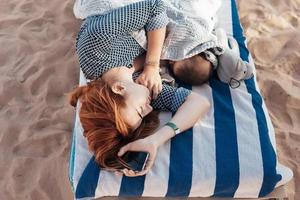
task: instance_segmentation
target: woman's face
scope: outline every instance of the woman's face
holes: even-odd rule
[[[121,115],[125,122],[130,125],[133,129],[134,130],[139,127],[142,121],[143,117],[144,117],[150,113],[153,109],[150,104],[151,102],[150,92],[149,92],[148,88],[142,85],[132,82],[134,83],[127,84],[126,87],[126,91],[124,95],[126,105],[125,107],[121,109]]]

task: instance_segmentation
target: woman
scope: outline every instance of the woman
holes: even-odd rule
[[[207,99],[185,88],[175,88],[162,83],[159,74],[159,60],[164,39],[165,29],[168,22],[162,0],[147,0],[123,7],[105,15],[88,17],[83,23],[77,39],[77,52],[79,56],[80,66],[86,77],[93,80],[85,86],[78,87],[70,94],[70,102],[74,107],[78,99],[81,99],[80,120],[90,149],[95,155],[95,159],[99,165],[108,169],[121,169],[126,176],[137,176],[146,174],[152,167],[158,147],[175,135],[174,126],[183,131],[193,126],[199,118],[205,114],[210,106]],[[136,173],[131,170],[126,169],[126,164],[119,157],[129,150],[136,151],[148,151],[150,155],[145,170]],[[147,31],[148,43],[145,63],[140,57],[145,51],[129,34],[144,27]],[[172,126],[166,125],[154,132],[159,124],[158,116],[152,109],[175,112],[170,122]],[[142,68],[143,72],[137,72]]]

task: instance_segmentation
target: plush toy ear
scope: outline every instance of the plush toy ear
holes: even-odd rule
[[[248,79],[252,77],[253,75],[254,77],[254,66],[249,63],[245,61],[244,62],[247,69],[247,71],[245,75],[245,79]]]
[[[243,61],[240,57],[237,63],[236,70],[236,74],[234,76],[235,79],[240,80],[245,80],[251,78],[253,75],[253,68],[248,62],[244,61]]]
[[[237,42],[233,37],[229,37],[228,39],[229,47],[234,53],[236,57],[240,57],[239,46]]]
[[[234,74],[234,78],[238,80],[244,80],[247,73],[247,69],[246,62],[245,62],[240,58],[239,58],[236,64],[236,68],[235,72],[237,73]]]

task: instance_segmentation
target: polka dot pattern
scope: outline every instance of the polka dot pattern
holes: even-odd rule
[[[182,87],[177,88],[173,86],[168,85],[165,83],[163,83],[162,91],[160,93],[157,97],[156,99],[152,100],[151,105],[155,110],[165,111],[176,112],[181,105],[183,104],[187,97],[191,92],[192,91]],[[142,72],[137,72],[133,74],[133,80],[136,80],[141,73]]]
[[[145,28],[148,32],[149,31],[165,27],[168,23],[168,18],[166,14],[165,6],[161,0],[147,0],[135,3],[116,9],[105,15],[88,16],[81,26],[76,43],[76,49],[79,59],[80,66],[84,74],[87,79],[97,79],[105,72],[110,69],[116,67],[125,66],[131,68],[134,59],[145,51],[129,33]]]

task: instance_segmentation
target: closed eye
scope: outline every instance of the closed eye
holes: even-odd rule
[[[143,107],[140,107],[141,112],[140,113],[140,114],[143,118],[143,115],[141,115],[145,112],[144,111]]]
[[[140,113],[138,110],[136,110],[141,119],[143,119],[143,116],[141,114],[143,110],[142,107],[140,107],[141,111]]]

